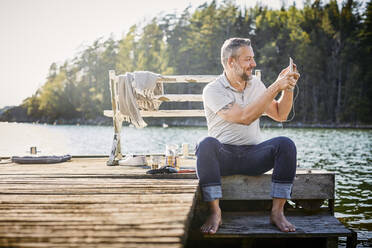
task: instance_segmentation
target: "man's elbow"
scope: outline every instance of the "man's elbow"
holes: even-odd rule
[[[276,120],[276,121],[281,122],[285,122],[287,120],[288,116],[289,115],[279,115]]]

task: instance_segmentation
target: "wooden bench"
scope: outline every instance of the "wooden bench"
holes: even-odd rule
[[[119,160],[122,158],[120,136],[122,124],[122,120],[119,108],[118,87],[119,77],[116,75],[114,70],[109,70],[109,81],[111,94],[112,110],[105,110],[103,115],[113,118],[114,134],[113,144],[107,165],[117,165]],[[163,88],[165,84],[173,84],[177,83],[190,84],[206,84],[216,79],[217,75],[170,75],[160,77],[157,81],[157,86]],[[142,117],[204,117],[205,115],[203,109],[193,109],[181,110],[177,109],[175,110],[142,111],[140,111]],[[165,94],[159,98],[165,102],[202,102],[202,97],[200,93],[196,94]]]
[[[323,170],[297,170],[292,195],[291,204],[287,204],[286,209],[289,220],[297,226],[297,231],[293,233],[282,233],[269,224],[269,213],[272,201],[270,197],[271,183],[271,171],[263,175],[254,177],[241,175],[222,177],[222,184],[223,198],[220,202],[223,213],[223,224],[215,235],[200,235],[199,228],[205,219],[207,207],[205,203],[201,201],[200,194],[195,209],[193,223],[189,234],[188,247],[199,247],[210,246],[214,241],[217,246],[223,241],[230,242],[234,240],[241,241],[244,247],[259,247],[258,241],[263,242],[267,240],[274,243],[277,248],[276,240],[286,240],[287,244],[299,241],[308,243],[310,240],[325,247],[337,247],[338,237],[347,237],[347,247],[356,247],[356,233],[344,227],[334,216],[335,173]],[[118,97],[117,90],[118,78],[113,71],[109,71],[112,106],[112,110],[104,112],[105,116],[113,117],[114,131],[114,139],[108,165],[116,165],[121,158],[120,133],[122,125],[118,107]],[[165,76],[158,79],[157,83],[161,88],[166,84],[185,83],[187,88],[190,84],[199,83],[205,84],[214,80],[218,76],[210,75],[183,75],[179,76]],[[204,109],[192,109],[188,110],[173,110],[141,111],[142,117],[204,117]],[[201,102],[202,98],[200,94],[165,94],[163,98],[173,102]],[[176,174],[174,175],[154,175],[153,178],[196,178],[196,174]],[[256,76],[261,77],[260,73],[257,69]],[[195,159],[193,162],[195,167]]]

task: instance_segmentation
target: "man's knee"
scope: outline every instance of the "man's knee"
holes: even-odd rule
[[[296,154],[296,146],[294,142],[289,138],[284,136],[279,136],[281,137],[277,137],[277,141],[279,142],[280,148],[280,149],[285,151],[288,152]]]
[[[196,153],[203,152],[209,152],[214,151],[219,147],[220,143],[216,138],[212,137],[205,137],[205,138],[201,140],[197,146]]]

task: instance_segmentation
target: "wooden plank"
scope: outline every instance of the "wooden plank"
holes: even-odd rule
[[[135,209],[127,209],[113,208],[107,205],[107,209],[100,210],[96,210],[91,208],[89,210],[89,215],[101,214],[105,215],[110,214],[114,211],[118,213],[124,214],[133,215],[141,213],[143,217],[147,215],[156,216],[160,216],[170,214],[177,216],[184,215],[183,211],[188,211],[190,207],[185,204],[178,204],[171,209],[165,207],[162,209],[160,209],[152,203],[154,211],[150,213],[146,207],[146,204],[138,204]],[[37,208],[23,209],[25,208],[18,209],[18,205],[16,209],[1,209],[0,212],[2,214],[7,214],[6,217],[27,215],[31,215],[37,217],[45,214],[49,215],[56,214],[66,214],[73,215],[86,214],[89,209],[75,209],[75,206],[70,205],[70,209],[41,209]]]
[[[183,229],[184,223],[180,222],[158,223],[144,223],[138,224],[134,226],[129,224],[111,223],[106,221],[102,221],[96,220],[87,222],[67,221],[30,221],[24,220],[26,221],[19,221],[15,222],[7,221],[2,221],[0,224],[0,228],[5,228],[12,227],[17,228],[21,230],[24,228],[39,228],[62,228],[79,230],[80,229],[87,230],[91,229],[110,230],[122,229],[120,230],[129,229],[135,232],[135,229],[145,230],[160,229],[158,230],[173,229]]]
[[[97,174],[99,173],[93,174],[86,174],[88,175],[80,174],[75,174],[77,175],[70,173],[64,174],[58,173],[48,174],[44,172],[40,177],[41,178],[51,178],[49,179],[63,177],[67,179],[81,178],[90,179],[101,178],[109,180],[110,179],[118,179],[116,180],[123,179],[159,179],[195,179],[197,178],[195,173],[187,173],[161,174],[155,174],[153,175],[149,174],[137,173],[129,174],[131,173],[111,174]],[[28,177],[33,178],[37,177],[37,176],[29,174],[28,173]],[[14,177],[14,173],[13,175],[7,175],[9,180],[11,180],[11,177]],[[0,184],[1,184],[6,182],[0,182]]]
[[[189,193],[183,194],[164,194],[142,195],[132,194],[134,195],[120,195],[116,194],[110,195],[68,195],[49,195],[37,196],[37,194],[17,195],[18,194],[12,195],[0,195],[0,204],[19,203],[23,203],[27,204],[31,203],[35,204],[36,203],[41,204],[48,203],[77,203],[75,202],[84,203],[102,203],[106,202],[117,203],[139,203],[143,204],[152,203],[169,203],[173,202],[180,203],[187,203],[193,200],[194,195]]]
[[[270,200],[271,184],[272,171],[260,176],[252,176],[238,175],[222,177],[222,190],[223,200]],[[313,173],[306,173],[306,170],[297,173],[294,182],[292,193],[292,199],[334,199],[334,174],[330,173],[325,174],[314,171]]]
[[[201,94],[168,94],[164,95],[156,96],[156,100],[157,99],[161,101],[181,102],[201,102],[203,101],[202,96]]]
[[[158,211],[168,211],[168,209],[181,210],[187,209],[189,207],[188,204],[180,204],[176,202],[166,203],[146,203],[142,204],[138,203],[113,203],[103,203],[87,204],[81,203],[76,205],[71,208],[71,204],[67,203],[61,204],[50,203],[42,204],[34,204],[4,203],[0,205],[0,212],[10,211],[8,213],[21,211],[24,212],[35,211],[40,212],[44,211],[49,212],[69,211],[74,212],[84,211],[95,212],[108,211],[108,212],[113,210],[121,212],[139,212],[144,210],[155,209]]]
[[[86,180],[93,179],[104,179],[108,180],[113,179],[119,180],[120,179],[197,179],[196,174],[194,173],[184,173],[162,174],[153,174],[155,175],[141,173],[137,172],[129,173],[120,172],[115,174],[115,171],[109,172],[106,171],[105,173],[99,174],[100,171],[96,171],[96,173],[87,173],[86,175],[82,174],[74,174],[71,172],[64,173],[58,172],[53,173],[49,173],[45,172],[41,172],[39,177],[34,174],[26,174],[27,179],[32,180],[33,178],[50,179],[57,179],[61,177],[72,180],[75,178],[85,178]],[[3,178],[4,181],[0,181],[0,184],[5,183],[5,179],[10,181],[9,182],[16,180],[17,175],[21,175],[23,173],[14,173],[12,174],[6,174],[7,178]]]
[[[14,226],[9,226],[0,233],[0,237],[5,238],[19,237],[23,238],[40,237],[46,238],[63,237],[83,237],[87,236],[102,237],[112,236],[112,231],[117,232],[117,236],[124,237],[128,239],[132,239],[139,240],[139,238],[144,242],[151,240],[157,241],[161,241],[161,239],[171,240],[175,241],[179,241],[179,236],[183,234],[182,229],[173,229],[169,228],[167,231],[167,237],[161,236],[164,235],[164,231],[160,230],[153,229],[143,230],[140,232],[129,228],[123,229],[119,228],[115,230],[105,229],[107,230],[101,230],[96,227],[96,230],[88,228],[87,230],[82,228],[78,229],[69,229],[64,226],[56,227],[52,227],[46,226],[39,228],[35,227],[24,230],[20,230]],[[147,234],[151,231],[152,237]]]
[[[0,237],[0,242],[5,239],[9,241],[16,241],[21,238],[29,241],[31,240],[35,242],[41,239],[44,239],[51,243],[77,243],[81,242],[94,243],[111,243],[115,242],[122,243],[147,243],[145,242],[152,243],[161,243],[163,244],[180,242],[180,239],[176,237],[158,237],[154,236],[140,237],[120,237],[119,235],[115,237],[101,237],[89,236],[88,240],[86,236],[78,237],[72,236],[62,237],[57,236],[59,235],[54,235],[50,237],[46,235],[47,236],[21,237]]]
[[[170,83],[208,83],[215,80],[218,76],[219,75],[165,75],[163,76],[157,80],[157,82]]]
[[[49,239],[45,241],[38,241],[42,239],[37,239],[35,244],[35,238],[26,242],[17,242],[17,246],[11,246],[9,245],[5,247],[25,247],[29,248],[33,247],[34,248],[51,247],[55,248],[66,247],[70,248],[75,247],[93,248],[106,247],[108,246],[117,248],[121,247],[130,248],[149,248],[149,247],[153,248],[164,247],[164,248],[169,247],[182,247],[182,245],[175,243],[168,242],[166,243],[147,242],[143,243],[137,242],[124,242],[126,243],[115,241],[109,242],[110,241],[95,242],[89,241],[91,240],[86,241],[83,239],[76,240],[78,245],[70,245],[66,246],[64,242],[60,240],[51,240]],[[118,243],[112,243],[116,242]]]
[[[140,111],[141,116],[144,117],[205,117],[205,113],[204,110],[196,109],[193,109],[189,110],[168,110],[148,111]],[[109,117],[113,117],[113,112],[110,110],[104,110],[104,116]]]
[[[157,193],[166,194],[172,194],[195,193],[195,189],[190,187],[191,188],[186,188],[176,189],[172,188],[164,189],[160,188],[155,190],[141,189],[132,188],[118,189],[114,188],[96,189],[71,188],[69,189],[40,189],[36,194],[34,189],[20,189],[0,190],[0,194],[25,194],[42,195],[46,195],[50,194],[55,195],[76,195],[89,194],[93,195],[106,194],[153,194]]]
[[[205,117],[205,113],[204,110],[200,109],[190,109],[188,110],[168,110],[148,111],[140,111],[142,117]]]
[[[96,221],[109,222],[113,224],[132,225],[144,224],[148,224],[176,222],[183,223],[185,219],[185,214],[179,215],[171,215],[174,213],[170,212],[169,215],[153,216],[149,213],[148,214],[136,213],[131,214],[129,213],[100,215],[90,215],[82,214],[78,215],[65,213],[66,214],[45,214],[36,216],[31,214],[24,215],[8,216],[0,216],[0,221],[35,221],[39,222],[54,221],[59,221],[63,222],[67,221],[76,222],[89,223],[92,221]]]
[[[342,236],[346,236],[351,235],[351,231],[346,228],[333,216],[326,214],[322,214],[306,215],[302,214],[291,215],[287,214],[286,216],[289,221],[296,226],[296,232],[289,233],[281,232],[274,226],[269,223],[269,212],[223,212],[222,217],[222,224],[215,235],[206,235],[203,237],[212,238],[240,238],[244,237],[259,238],[269,237],[271,238],[276,237],[280,238],[287,237],[319,237]]]
[[[69,243],[67,246],[66,243],[52,243],[48,241],[50,240],[44,241],[40,239],[36,242],[31,242],[33,241],[26,242],[22,240],[20,243],[20,241],[16,242],[17,246],[15,246],[8,244],[4,247],[10,247],[45,248],[51,248],[49,247],[58,248],[82,248],[80,247],[89,248],[93,248],[108,247],[117,248],[150,248],[171,247],[178,248],[183,246],[178,243],[169,243],[165,244],[161,243],[132,243],[126,242],[125,244],[121,243],[96,243],[82,242],[74,244],[75,243]]]
[[[0,191],[10,191],[7,193],[15,192],[18,190],[24,190],[45,191],[49,189],[58,190],[62,189],[75,190],[73,189],[81,190],[92,189],[96,190],[105,189],[120,189],[127,190],[125,189],[153,190],[164,189],[168,190],[172,189],[176,191],[181,190],[187,190],[195,188],[195,184],[189,183],[182,183],[182,182],[178,184],[171,181],[167,185],[166,183],[149,185],[145,183],[134,183],[132,184],[129,180],[125,183],[118,182],[114,183],[109,182],[105,185],[97,185],[85,179],[83,180],[88,182],[85,185],[83,181],[80,181],[75,184],[62,183],[54,182],[46,182],[40,181],[23,183],[14,183],[8,182],[8,184],[4,183],[0,184]],[[158,183],[151,179],[146,181],[150,183]],[[98,182],[100,180],[94,180]]]

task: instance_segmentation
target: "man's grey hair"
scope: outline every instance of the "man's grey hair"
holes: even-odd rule
[[[227,40],[226,40],[222,46],[221,49],[221,62],[224,68],[226,69],[228,59],[231,57],[237,58],[237,51],[240,47],[245,46],[251,46],[251,42],[250,39],[246,38],[231,38]]]

